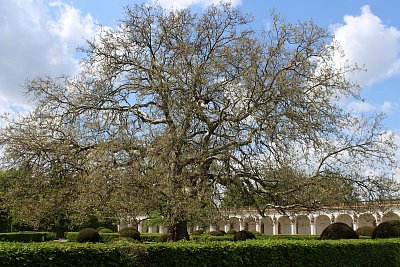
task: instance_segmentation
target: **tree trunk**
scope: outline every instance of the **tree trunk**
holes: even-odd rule
[[[187,223],[185,222],[179,222],[169,227],[168,228],[168,236],[167,240],[173,242],[185,239],[189,241],[189,235],[187,229]]]

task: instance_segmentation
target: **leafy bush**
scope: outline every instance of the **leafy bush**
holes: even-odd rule
[[[100,236],[98,232],[94,229],[92,228],[85,228],[79,232],[76,238],[76,240],[78,243],[82,243],[89,242],[96,243],[100,241]]]
[[[109,229],[105,228],[103,228],[99,230],[96,230],[100,233],[113,233],[113,231]]]
[[[237,241],[243,241],[249,239],[256,239],[256,236],[251,232],[247,230],[242,230],[234,234],[234,239],[232,240]]]
[[[141,241],[144,242],[150,242],[148,243],[155,242],[160,242],[160,240],[161,236],[165,235],[166,237],[166,234],[154,233],[144,233],[140,235],[141,237]]]
[[[228,230],[226,234],[231,235],[235,235],[233,234],[237,233],[237,230],[233,229],[229,229],[231,230]]]
[[[102,243],[106,243],[110,242],[114,239],[118,237],[119,237],[119,233],[99,233],[100,237],[100,242]],[[76,242],[77,238],[78,232],[66,232],[65,231],[64,236],[69,242]]]
[[[394,221],[388,221],[380,223],[374,230],[371,236],[372,239],[381,238],[387,238],[400,237],[400,221],[396,220],[392,220]]]
[[[228,234],[223,230],[219,230],[219,233],[220,231],[223,235]]]
[[[99,233],[100,237],[100,242],[103,243],[107,243],[111,242],[115,239],[119,237],[119,233]]]
[[[211,231],[210,230],[209,235],[214,236],[223,236],[224,234],[222,232],[218,231]]]
[[[131,238],[138,241],[142,241],[141,240],[140,232],[135,228],[131,227],[127,227],[119,231],[119,236],[122,237],[126,237]]]
[[[168,235],[166,234],[161,234],[159,238],[159,242],[167,242],[168,240]]]
[[[82,266],[136,266],[137,259],[142,253],[143,249],[136,244],[113,244],[71,243],[48,242],[34,243],[0,243],[0,265],[3,266],[55,266],[59,267]]]
[[[0,233],[0,241],[17,242],[39,242],[53,240],[56,238],[56,234],[51,232],[41,232],[30,231],[26,232],[20,232],[4,233]]]
[[[190,234],[195,235],[200,235],[204,233],[205,231],[202,229],[198,229],[194,231]]]
[[[106,229],[108,228],[105,227],[100,227],[96,228],[96,231],[100,232],[101,230]]]
[[[369,226],[363,226],[356,229],[356,231],[357,235],[360,236],[372,236],[373,230],[374,232],[375,227]]]
[[[128,237],[118,237],[114,239],[110,242],[113,244],[117,244],[115,243],[122,244],[131,244],[133,243],[140,244],[141,242],[132,238]]]
[[[359,237],[355,231],[349,226],[344,223],[338,222],[330,225],[324,229],[320,236],[320,240],[328,240],[347,239],[358,239]]]
[[[399,266],[400,252],[400,239],[388,239],[372,240],[368,239],[350,240],[330,240],[326,241],[312,240],[250,240],[246,242],[210,242],[200,243],[192,242],[158,243],[147,245],[136,244],[131,240],[122,239],[109,244],[73,243],[59,243],[55,242],[39,243],[0,243],[0,262],[2,266],[122,266],[207,266],[311,266]]]

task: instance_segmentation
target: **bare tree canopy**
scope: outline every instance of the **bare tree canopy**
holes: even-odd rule
[[[355,192],[368,192],[374,199],[390,192],[390,172],[393,162],[393,144],[389,133],[384,132],[379,125],[380,118],[356,119],[340,107],[339,100],[346,97],[357,97],[359,88],[346,79],[347,73],[358,70],[350,65],[340,69],[333,68],[332,59],[339,50],[328,32],[311,22],[287,23],[273,12],[271,28],[262,32],[251,29],[251,18],[227,4],[210,7],[200,14],[189,10],[171,11],[148,5],[137,5],[126,8],[126,17],[115,30],[106,28],[82,50],[86,53],[79,76],[58,78],[42,77],[29,81],[26,87],[35,98],[36,108],[30,114],[11,121],[2,130],[0,140],[4,150],[4,162],[12,166],[28,168],[31,182],[40,186],[43,197],[48,193],[61,192],[66,209],[77,215],[83,210],[100,215],[126,217],[141,214],[160,217],[168,228],[170,240],[187,239],[186,224],[217,218],[215,212],[236,194],[242,194],[246,203],[257,208],[262,215],[269,208],[282,210],[305,208],[313,209],[329,204],[345,203],[349,199],[368,199]],[[375,177],[365,175],[368,170],[374,170]]]

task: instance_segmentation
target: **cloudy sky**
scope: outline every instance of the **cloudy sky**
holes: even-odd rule
[[[137,0],[76,0],[72,1],[38,0],[0,0],[0,113],[20,111],[29,109],[29,105],[21,87],[26,80],[39,75],[52,75],[73,74],[77,71],[78,57],[75,48],[84,44],[83,39],[94,37],[98,24],[114,27],[123,16],[123,5],[146,2]],[[346,0],[324,1],[305,0],[301,1],[289,0],[231,0],[232,3],[244,11],[253,14],[255,18],[255,26],[264,27],[269,23],[269,11],[275,9],[286,19],[294,22],[311,19],[319,25],[331,30],[341,44],[349,60],[365,67],[368,71],[358,73],[354,77],[363,88],[361,95],[364,101],[350,101],[343,106],[356,114],[368,114],[372,112],[384,112],[387,116],[384,122],[386,128],[394,132],[400,141],[400,18],[397,13],[400,9],[400,0],[372,1]],[[220,0],[159,0],[160,4],[167,8],[180,8],[191,7],[201,9]]]

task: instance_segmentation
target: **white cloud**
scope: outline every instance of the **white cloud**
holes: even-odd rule
[[[375,107],[371,104],[367,102],[359,101],[354,101],[350,103],[349,102],[348,109],[351,111],[355,113],[359,113],[370,112],[375,110]]]
[[[346,15],[344,18],[345,25],[334,25],[333,27],[335,38],[341,45],[346,57],[350,63],[356,63],[362,66],[364,65],[367,70],[366,72],[362,71],[355,74],[353,78],[362,85],[370,85],[375,82],[396,74],[400,73],[400,31],[394,27],[387,26],[382,22],[380,18],[373,14],[368,5],[362,7],[360,16],[354,16]],[[337,59],[336,64],[344,64],[343,60]]]
[[[76,47],[84,43],[82,37],[89,38],[95,33],[95,20],[89,15],[82,16],[81,12],[72,6],[59,1],[48,3],[42,0],[1,0],[0,5],[0,95],[0,107],[7,109],[10,105],[24,108],[26,100],[22,92],[22,86],[26,79],[30,79],[40,75],[58,75],[75,73],[78,67],[78,62],[74,55]]]
[[[193,5],[198,5],[207,6],[212,4],[216,4],[220,3],[220,0],[152,0],[153,3],[157,3],[161,5],[164,8],[170,9],[171,8],[176,9],[180,9],[187,8]],[[234,6],[241,4],[242,0],[225,0],[225,2],[230,2]]]
[[[356,114],[362,113],[375,112],[382,112],[387,114],[391,113],[399,107],[399,103],[389,101],[385,101],[381,104],[372,104],[368,102],[362,101],[351,101],[347,106],[347,110]]]

